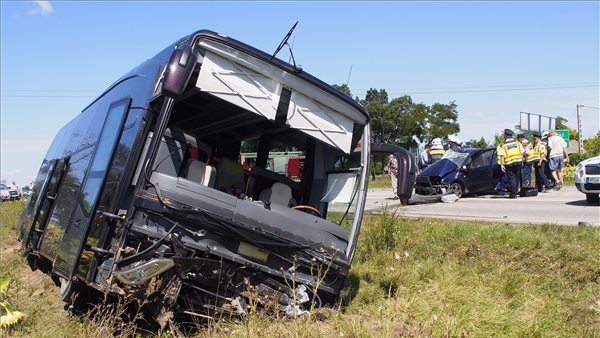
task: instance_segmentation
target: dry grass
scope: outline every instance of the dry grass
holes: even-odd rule
[[[201,332],[200,336],[298,337],[343,336],[347,337],[458,336],[600,337],[600,229],[583,227],[535,226],[513,226],[509,225],[422,219],[418,220],[401,219],[389,214],[366,218],[360,240],[358,252],[338,309],[317,309],[309,316],[293,320],[252,314],[236,322],[229,319],[218,320]],[[68,337],[108,337],[107,326],[102,321],[70,317],[59,300],[58,292],[49,278],[38,272],[31,272],[19,255],[14,226],[22,203],[8,203],[0,206],[2,253],[0,267],[3,275],[11,274],[16,280],[11,293],[11,303],[27,315],[24,322],[8,333],[9,336]],[[172,331],[165,331],[160,336],[172,336]]]

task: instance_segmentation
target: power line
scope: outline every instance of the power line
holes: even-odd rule
[[[596,87],[600,87],[599,85],[585,85],[581,86],[576,86],[544,87],[518,88],[489,89],[469,90],[463,90],[441,91],[433,91],[411,92],[388,92],[388,94],[393,95],[397,95],[401,94],[405,95],[426,94],[438,94],[461,93],[471,93],[494,92],[524,91],[541,90],[564,89],[587,88]],[[357,92],[356,94],[366,94],[366,92]]]
[[[94,92],[95,93],[101,91],[99,90],[66,90],[46,89],[3,89],[0,91],[5,92],[60,92],[77,93],[75,92],[84,93],[82,92],[90,93]]]
[[[515,85],[516,88],[492,88],[497,86],[461,87],[439,87],[421,88],[431,90],[419,91],[403,91],[403,89],[386,89],[390,95],[444,94],[463,93],[505,92],[516,91],[527,91],[542,90],[565,89],[588,88],[595,88],[600,87],[599,83],[587,82],[589,83],[583,83],[571,85],[526,87],[525,85]],[[20,98],[93,98],[98,95],[78,95],[74,93],[99,93],[102,91],[74,90],[55,90],[33,89],[3,89],[2,92],[9,92],[6,94],[0,94],[1,97]],[[364,91],[353,92],[354,95],[367,94]],[[433,90],[434,89],[445,89],[464,89],[466,90]],[[44,94],[47,93],[70,93],[61,95],[53,94]],[[466,89],[468,88],[489,88],[491,89]],[[596,107],[588,107],[586,108],[600,109]],[[405,88],[407,90],[412,88]]]
[[[29,95],[25,94],[21,95],[8,95],[2,94],[1,97],[22,98],[93,98],[99,96],[97,95]]]
[[[530,84],[517,85],[519,84],[489,85],[463,86],[439,87],[415,87],[393,88],[386,88],[386,90],[393,91],[416,90],[431,90],[446,89],[450,90],[455,89],[481,89],[485,88],[496,89],[504,89],[495,87],[517,88],[522,87],[530,88],[547,87],[554,87],[558,86],[562,87],[569,86],[585,86],[589,85],[598,86],[600,83],[596,81],[594,82],[563,83]],[[24,89],[2,89],[1,92],[31,92],[42,93],[46,92],[83,93],[97,93],[103,90],[83,90],[61,89]],[[354,88],[359,92],[365,92],[364,90],[369,88]]]
[[[556,83],[534,84],[521,84],[523,85],[515,84],[491,85],[462,86],[438,87],[415,87],[393,88],[388,88],[386,89],[392,91],[415,90],[421,90],[456,89],[471,89],[488,88],[505,87],[509,88],[520,87],[532,87],[565,86],[573,86],[594,85],[598,85],[600,84],[597,80],[593,82],[564,83]],[[363,92],[366,88],[356,88],[359,92]]]

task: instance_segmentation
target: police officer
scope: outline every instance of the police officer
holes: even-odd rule
[[[556,182],[553,175],[552,176],[552,171],[549,166],[549,161],[546,159],[549,159],[550,151],[551,150],[547,147],[548,141],[549,133],[550,132],[546,131],[542,133],[542,142],[544,145],[546,150],[546,154],[544,166],[544,170],[545,176],[546,176],[551,187],[552,189],[556,184]]]
[[[501,179],[500,180],[497,184],[495,190],[497,191],[497,195],[501,196],[505,196],[508,189],[508,186],[509,182],[507,173],[504,170],[501,175]],[[502,144],[499,144],[496,149],[497,160],[497,164],[501,167],[501,162],[500,155],[503,150],[502,149]]]
[[[509,181],[509,185],[510,193],[509,198],[517,198],[518,187],[521,180],[521,175],[523,156],[523,149],[521,144],[514,139],[514,132],[509,129],[504,129],[504,139],[499,152],[502,171],[507,173]]]
[[[538,192],[548,192],[552,191],[550,183],[547,178],[545,172],[545,165],[547,161],[547,152],[545,143],[543,142],[539,133],[536,133],[533,135],[535,144],[528,158],[528,160],[532,165],[535,170],[536,185]]]
[[[462,151],[461,143],[462,143],[460,139],[457,137],[453,135],[449,135],[451,136],[448,136],[448,140],[449,150],[451,150],[457,152]]]
[[[531,147],[530,142],[526,139],[524,134],[517,134],[517,141],[521,144],[523,148],[522,179],[522,188],[532,188],[532,164],[529,159],[531,151]]]
[[[441,138],[436,138],[432,140],[430,154],[429,152],[430,158],[430,163],[432,164],[441,159],[443,156],[445,152],[444,147],[443,147]]]

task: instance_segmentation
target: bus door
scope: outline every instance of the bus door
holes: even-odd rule
[[[86,240],[91,221],[94,217],[97,201],[106,178],[107,171],[115,153],[117,142],[121,135],[125,119],[131,100],[127,98],[116,102],[111,105],[105,120],[84,182],[81,191],[76,200],[75,210],[71,219],[64,232],[54,264],[54,272],[68,279],[72,277],[79,261],[83,246]]]
[[[67,170],[70,158],[68,157],[63,159],[53,161],[36,202],[35,215],[29,233],[24,242],[26,248],[30,245],[33,252],[39,250],[41,240],[54,204],[58,190]]]

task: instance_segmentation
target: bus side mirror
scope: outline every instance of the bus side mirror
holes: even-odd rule
[[[175,99],[182,95],[187,85],[195,67],[197,61],[197,57],[191,46],[187,44],[184,44],[173,51],[164,76],[162,86],[162,93],[168,97]]]

